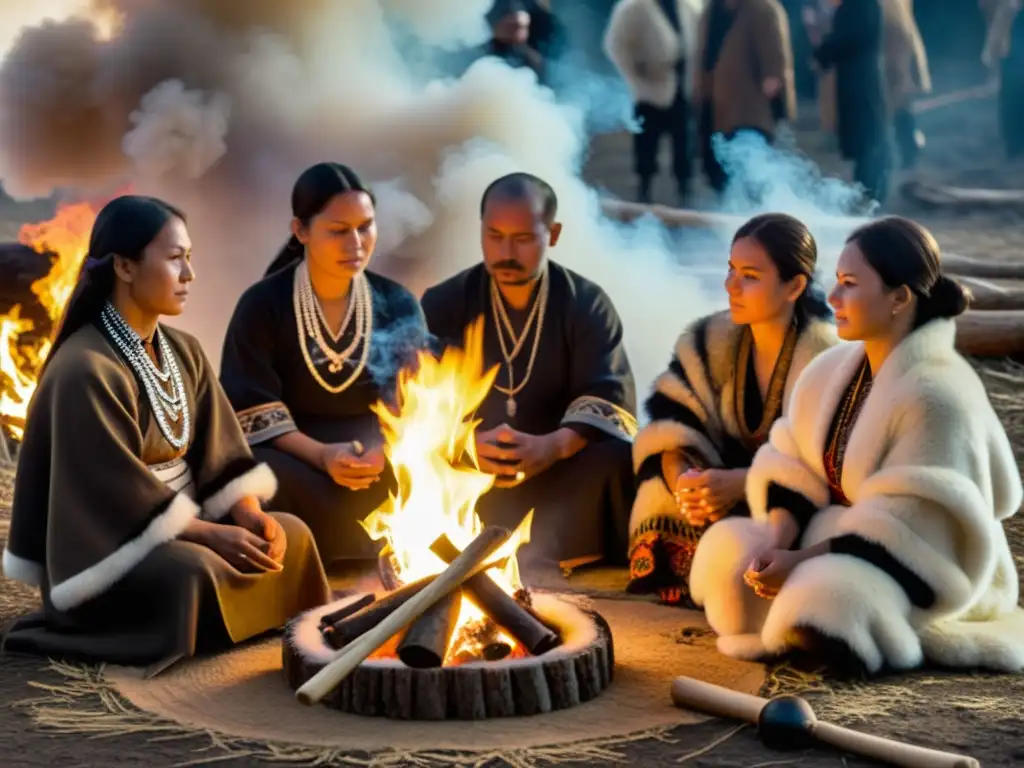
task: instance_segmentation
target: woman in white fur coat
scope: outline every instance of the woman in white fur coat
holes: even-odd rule
[[[773,213],[757,216],[742,226],[734,235],[726,284],[731,309],[700,319],[679,338],[669,368],[657,380],[644,408],[650,422],[636,435],[633,456],[639,485],[630,520],[631,592],[658,592],[665,603],[691,606],[686,586],[695,545],[709,522],[725,515],[749,515],[743,498],[746,472],[757,448],[767,440],[769,429],[780,413],[798,375],[815,356],[838,341],[822,291],[811,283],[818,255],[815,241],[804,224],[791,216]]]
[[[954,350],[955,318],[967,308],[968,296],[960,285],[940,273],[938,245],[927,230],[905,219],[890,217],[870,223],[851,235],[839,261],[836,287],[830,297],[840,337],[855,343],[839,345],[818,357],[798,379],[787,414],[774,425],[769,442],[757,452],[746,483],[752,519],[720,521],[709,530],[698,545],[689,582],[695,602],[703,605],[722,654],[750,659],[791,653],[795,659],[827,664],[837,675],[861,677],[881,671],[910,669],[927,661],[949,666],[1014,671],[1024,668],[1024,612],[1018,606],[1018,580],[1002,522],[1017,512],[1022,500],[1022,485],[1009,441],[973,368]],[[772,502],[780,487],[790,492],[788,506]]]

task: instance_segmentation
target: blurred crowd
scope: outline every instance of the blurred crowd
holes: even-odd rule
[[[723,193],[738,168],[721,161],[730,143],[746,133],[773,144],[783,124],[795,120],[798,103],[816,99],[822,130],[832,133],[867,201],[885,202],[896,168],[913,168],[926,141],[915,120],[914,101],[932,90],[928,56],[915,16],[913,0],[593,0],[587,3],[552,0],[496,0],[488,17],[493,39],[467,56],[466,63],[484,55],[498,56],[515,66],[529,67],[547,85],[568,90],[580,65],[597,72],[612,66],[632,93],[636,123],[633,145],[638,201],[649,203],[663,139],[670,143],[671,170],[682,206],[690,200],[695,166],[700,169],[712,190]],[[1023,0],[978,0],[988,32],[979,55],[1000,83],[999,114],[1006,154],[1012,157],[1024,153],[1024,14],[1019,13]],[[948,34],[956,36],[957,22],[950,16]]]

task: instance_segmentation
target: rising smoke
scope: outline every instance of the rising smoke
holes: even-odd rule
[[[491,0],[247,0],[94,0],[91,8],[118,11],[117,32],[104,34],[88,15],[24,27],[0,65],[0,179],[10,195],[92,194],[130,182],[137,191],[163,196],[188,211],[199,276],[188,311],[177,323],[198,335],[216,365],[225,326],[236,298],[265,268],[288,235],[290,187],[303,168],[322,159],[344,161],[378,184],[381,244],[374,268],[398,278],[417,291],[479,260],[479,196],[497,175],[518,169],[535,173],[549,180],[559,193],[565,233],[552,257],[600,283],[609,292],[625,322],[627,342],[641,393],[665,364],[678,331],[695,318],[724,305],[721,281],[726,248],[689,250],[651,218],[626,227],[601,217],[597,194],[579,176],[593,114],[628,114],[628,94],[580,71],[576,98],[566,106],[536,84],[532,74],[491,60],[478,61],[461,78],[425,78],[430,50],[475,45],[487,39],[484,17]],[[773,188],[760,203],[798,215],[837,212],[833,200],[809,207],[801,194],[783,195]],[[732,145],[755,162],[782,164],[769,149]],[[734,198],[730,206],[751,208],[750,201]]]

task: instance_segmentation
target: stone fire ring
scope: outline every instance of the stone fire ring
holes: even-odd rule
[[[322,702],[325,706],[351,714],[407,720],[469,720],[532,715],[567,709],[596,698],[610,685],[613,677],[614,653],[611,629],[603,617],[553,594],[532,594],[532,605],[537,614],[561,634],[563,644],[541,656],[495,661],[483,661],[433,669],[411,669],[397,659],[367,659]],[[283,669],[290,687],[296,690],[338,654],[323,638],[319,628],[319,619],[358,598],[347,597],[302,614],[289,624],[283,640]]]

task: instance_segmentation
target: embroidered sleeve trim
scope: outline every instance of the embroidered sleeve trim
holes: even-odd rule
[[[602,398],[587,395],[578,398],[571,403],[561,421],[562,425],[573,423],[588,424],[610,435],[631,442],[639,430],[636,418],[623,408]]]
[[[250,446],[256,445],[297,430],[297,428],[287,407],[280,400],[243,410],[237,413],[238,420]]]

